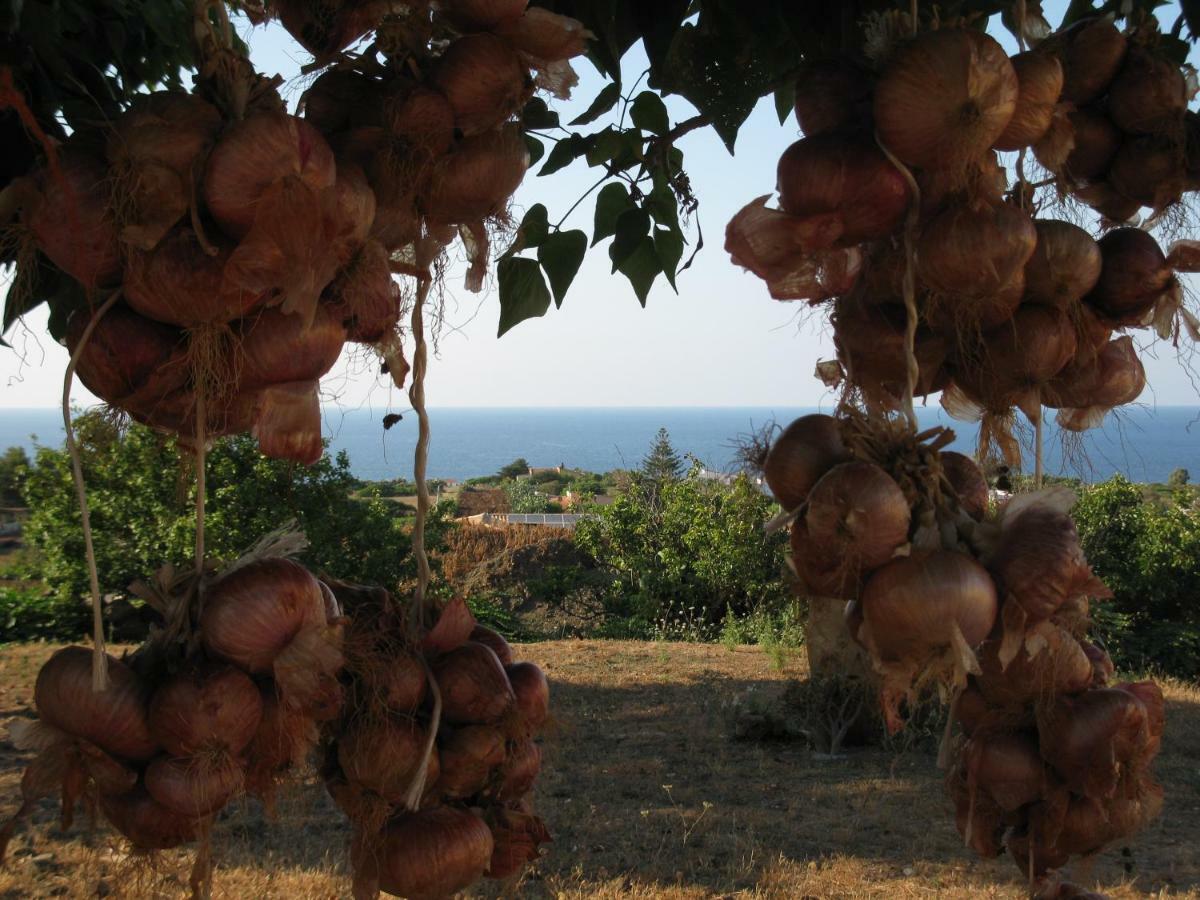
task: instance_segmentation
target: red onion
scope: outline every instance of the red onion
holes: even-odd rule
[[[302,95],[299,104],[306,121],[332,140],[339,133],[356,127],[361,128],[379,127],[382,123],[381,108],[385,93],[382,81],[353,70],[333,67],[323,72]]]
[[[884,470],[873,464],[855,461],[839,464],[828,471],[814,486],[809,496],[805,523],[811,539],[849,567],[865,572],[884,564],[908,538],[910,512],[907,500],[897,484]]]
[[[512,687],[494,651],[481,644],[469,642],[437,659],[433,666],[433,673],[441,692],[443,707],[442,713],[447,722],[458,724],[497,722],[509,709],[515,700]]]
[[[973,396],[981,398],[990,410],[1022,403],[1032,393],[1036,393],[1071,361],[1076,352],[1076,336],[1074,326],[1068,315],[1056,308],[1024,303],[1018,308],[1011,321],[985,333],[981,340],[980,358],[961,360],[955,365],[955,381]]]
[[[324,299],[331,318],[342,323],[348,340],[369,344],[377,343],[393,332],[401,314],[401,291],[391,274],[389,253],[381,243],[370,239],[350,264],[326,290]]]
[[[440,612],[438,620],[421,642],[420,649],[428,655],[437,655],[447,653],[458,648],[467,642],[477,624],[465,601],[460,595],[452,599]]]
[[[343,266],[354,258],[365,244],[373,226],[376,213],[376,198],[361,167],[348,162],[338,164],[336,180],[333,191],[333,205],[331,219],[334,232],[333,241],[338,262]]]
[[[525,97],[527,74],[511,45],[501,38],[491,34],[482,33],[464,36],[450,44],[432,72],[432,83],[446,98],[454,111],[456,127],[466,136],[478,135],[491,130],[507,119],[519,108]]]
[[[157,402],[185,384],[189,376],[186,354],[186,336],[178,329],[147,319],[119,303],[108,310],[96,325],[79,359],[76,371],[81,381],[95,395],[111,403],[122,405],[136,394],[141,402]],[[79,309],[69,320],[66,341],[69,350],[74,353],[90,318],[88,311]]]
[[[212,664],[176,676],[159,687],[151,699],[149,710],[149,725],[154,738],[172,756],[181,757],[199,754],[221,753],[231,757],[237,757],[252,740],[261,720],[262,702],[259,690],[248,676],[232,666]]]
[[[71,735],[87,740],[116,757],[139,762],[153,758],[159,746],[151,735],[147,719],[146,694],[132,670],[119,660],[108,657],[109,687],[100,693],[92,691],[92,650],[72,645],[57,651],[39,670],[34,689],[34,703],[41,721]]]
[[[942,451],[939,456],[944,476],[954,490],[958,503],[969,516],[978,521],[982,521],[986,514],[989,500],[989,490],[987,481],[979,467],[971,458],[954,451]]]
[[[484,625],[476,624],[470,633],[469,640],[485,645],[492,649],[503,666],[508,667],[514,663],[511,647],[506,639],[496,631]]]
[[[442,93],[428,88],[418,87],[389,103],[385,116],[388,129],[392,135],[402,140],[406,147],[426,158],[438,157],[449,151],[454,141],[455,115],[453,108]]]
[[[1036,219],[1034,223],[1037,234],[1036,246],[1024,269],[1026,297],[1030,301],[1067,310],[1094,288],[1101,274],[1102,258],[1099,246],[1086,231],[1070,223],[1056,220]]]
[[[527,863],[538,858],[540,844],[552,840],[544,823],[523,804],[518,804],[516,808],[501,806],[491,827],[494,840],[494,849],[486,876],[493,879],[506,879],[524,868]]]
[[[998,293],[1020,275],[1036,246],[1037,232],[1028,214],[1017,207],[1002,204],[997,206],[978,208],[962,205],[952,207],[924,226],[918,245],[918,270],[921,280],[932,290],[951,297],[986,297]]]
[[[1088,688],[1092,681],[1092,664],[1080,643],[1066,631],[1056,626],[1041,627],[1037,632],[1038,639],[1035,644],[1027,638],[1025,646],[1006,666],[1002,665],[1000,655],[1001,643],[995,639],[985,642],[979,649],[977,656],[982,672],[975,680],[984,697],[993,705],[1015,707],[1060,694],[1078,693]],[[1032,654],[1028,648],[1031,643],[1037,652]]]
[[[196,839],[200,829],[200,823],[196,818],[171,811],[153,799],[144,788],[140,786],[133,791],[119,795],[101,796],[99,804],[104,817],[139,850],[160,850],[173,848]]]
[[[854,128],[870,117],[872,86],[867,73],[853,63],[840,58],[808,61],[802,63],[796,77],[794,110],[798,126],[806,137]]]
[[[825,473],[835,465],[848,460],[850,455],[843,442],[838,421],[830,415],[812,414],[797,418],[785,428],[771,446],[763,465],[764,477],[775,498],[786,511],[796,509],[807,497],[810,490]]]
[[[541,749],[533,740],[527,738],[520,741],[510,749],[508,758],[502,769],[502,781],[496,797],[501,800],[517,799],[530,791],[541,767]]]
[[[1131,337],[1127,335],[1108,342],[1098,351],[1091,352],[1068,367],[1050,383],[1043,395],[1043,402],[1049,407],[1062,409],[1058,420],[1061,427],[1079,431],[1098,426],[1107,410],[1136,400],[1146,385],[1145,372]]]
[[[307,466],[315,464],[325,451],[321,433],[321,416],[318,391],[319,383],[314,380],[272,385],[261,390],[258,412],[251,430],[258,443],[259,451],[268,458],[290,460]]]
[[[1033,50],[1017,54],[1010,60],[1018,81],[1018,96],[1012,117],[993,145],[996,149],[1008,151],[1019,150],[1039,140],[1049,130],[1063,85],[1063,72],[1061,64],[1055,56],[1040,50]]]
[[[40,250],[53,264],[88,288],[110,286],[119,281],[121,273],[120,245],[109,212],[110,195],[105,168],[101,161],[70,145],[59,149],[57,170],[39,170],[35,176],[35,185],[38,191],[36,201],[26,213],[26,222]]]
[[[1185,146],[1174,136],[1149,135],[1135,138],[1126,138],[1115,155],[1107,174],[1107,179],[1113,190],[1141,206],[1146,206],[1158,211],[1177,203],[1188,188],[1188,175],[1186,167]]]
[[[1080,105],[1090,102],[1101,96],[1118,72],[1126,52],[1126,39],[1109,17],[1092,17],[1080,21],[1052,37],[1047,43],[1049,48],[1059,56],[1063,66],[1064,80],[1061,97],[1064,101]]]
[[[534,7],[526,10],[520,18],[503,23],[496,27],[495,32],[532,61],[543,64],[557,62],[583,55],[587,51],[588,41],[594,37],[579,20],[538,7]]]
[[[520,662],[506,666],[505,670],[515,696],[515,708],[523,729],[528,733],[534,733],[541,729],[549,717],[549,686],[545,674],[536,664],[529,662]]]
[[[992,733],[969,742],[965,750],[969,780],[985,791],[1002,810],[1014,812],[1021,807],[1036,800],[1042,795],[1046,779],[1044,763],[1039,755],[1036,737],[1021,733]]]
[[[1137,753],[1133,761],[1134,765],[1141,767],[1146,765],[1159,753],[1165,722],[1165,701],[1161,688],[1151,680],[1133,683],[1128,682],[1115,685],[1116,689],[1125,691],[1138,699],[1146,710],[1147,718],[1148,738],[1141,752]],[[1110,659],[1107,664],[1109,671],[1112,665]]]
[[[805,218],[833,214],[841,226],[837,246],[849,246],[890,235],[900,226],[910,204],[911,192],[904,177],[873,143],[864,139],[836,134],[826,134],[796,141],[782,155],[778,163],[777,184],[782,209],[792,215]]]
[[[464,140],[449,154],[439,162],[427,191],[420,204],[427,217],[438,224],[463,224],[485,219],[501,211],[522,181],[529,162],[528,149],[521,131],[515,128],[504,128]]]
[[[1146,48],[1133,46],[1126,54],[1121,68],[1109,87],[1107,102],[1108,114],[1116,126],[1128,134],[1152,134],[1160,132],[1178,123],[1187,107],[1188,94],[1184,76],[1176,64]]]
[[[983,154],[1003,133],[1013,115],[1019,92],[1017,76],[1001,45],[981,31],[949,28],[921,33],[894,51],[875,88],[874,117],[880,138],[896,156],[909,165],[931,169],[956,167]]]
[[[522,16],[526,10],[529,0],[443,0],[440,7],[447,17],[459,27],[466,30],[490,30],[503,23],[512,21]]]
[[[425,666],[417,656],[407,652],[401,652],[386,657],[377,669],[373,668],[363,674],[366,690],[376,697],[387,709],[401,713],[412,713],[423,703],[427,694],[427,679]]]
[[[264,309],[242,323],[238,348],[239,384],[252,388],[281,383],[316,380],[329,371],[336,362],[346,338],[346,331],[328,308],[320,306],[311,324],[306,326],[302,316],[285,314],[277,307]]]
[[[317,743],[318,736],[316,724],[303,710],[290,707],[280,702],[273,688],[261,692],[262,714],[259,726],[245,753],[247,764],[245,783],[248,792],[261,797],[270,793],[277,776],[288,770],[302,765],[309,750]]]
[[[1082,641],[1081,645],[1092,666],[1092,685],[1096,687],[1104,687],[1113,676],[1115,672],[1115,667],[1108,653],[1099,647],[1087,641]]]
[[[847,297],[837,301],[832,319],[834,338],[840,360],[848,373],[849,380],[858,387],[869,402],[879,403],[888,408],[897,408],[905,393],[908,375],[907,340],[907,311],[898,303],[872,304]],[[918,378],[914,388],[914,396],[925,396],[945,387],[948,377],[946,365],[948,350],[946,338],[922,322],[915,333],[913,347],[918,367]]]
[[[441,773],[437,788],[444,796],[451,798],[469,798],[483,790],[487,785],[492,775],[505,761],[506,751],[504,735],[497,727],[483,725],[472,725],[455,730],[447,740],[443,741],[440,751]]]
[[[1147,708],[1131,692],[1100,687],[1074,697],[1059,696],[1052,705],[1038,711],[1038,723],[1041,753],[1071,790],[1084,796],[1100,800],[1114,796],[1123,764],[1142,759],[1149,741]]]
[[[998,605],[995,585],[985,569],[968,556],[952,551],[918,551],[909,557],[896,558],[875,572],[865,584],[861,598],[865,626],[877,651],[883,660],[921,662],[934,651],[951,645],[954,626],[960,630],[967,646],[975,647],[988,636],[996,619]]]
[[[232,760],[211,764],[206,760],[195,758],[174,758],[163,756],[153,761],[146,770],[144,778],[146,790],[155,801],[175,813],[195,818],[201,818],[216,812],[241,790],[245,774],[240,764]]]
[[[402,804],[423,759],[428,732],[412,718],[396,717],[374,722],[357,722],[347,734],[340,736],[337,747],[337,757],[343,773],[349,781],[377,794],[393,804]],[[427,775],[427,784],[433,784],[439,779],[440,761],[436,747],[431,753]]]
[[[437,807],[413,813],[405,814],[391,821],[383,833],[382,844],[376,862],[379,888],[386,892],[416,900],[435,900],[453,895],[481,878],[488,866],[493,852],[493,838],[486,824],[471,812],[450,807]]]

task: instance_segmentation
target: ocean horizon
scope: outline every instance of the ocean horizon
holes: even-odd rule
[[[830,408],[771,406],[721,407],[446,407],[431,409],[429,477],[458,479],[491,474],[520,456],[536,467],[558,465],[598,472],[638,466],[660,427],[666,427],[679,454],[694,456],[710,470],[731,471],[737,467],[737,443],[772,422],[785,425],[797,416]],[[1065,442],[1050,417],[1045,433],[1046,473],[1076,477],[1095,483],[1119,473],[1136,482],[1163,482],[1179,467],[1200,478],[1200,406],[1131,406],[1109,416],[1103,427]],[[354,476],[367,480],[411,478],[417,416],[409,411],[390,430],[383,427],[384,410],[324,408],[325,433],[331,452],[347,451]],[[64,434],[58,409],[0,409],[0,449],[17,445],[32,453],[37,446],[61,447]],[[955,430],[954,450],[973,452],[978,426],[953,420],[937,405],[916,410],[922,429],[942,424]],[[1032,472],[1032,453],[1027,451],[1025,469]]]

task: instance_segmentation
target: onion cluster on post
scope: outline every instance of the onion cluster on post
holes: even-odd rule
[[[809,61],[799,71],[794,112],[804,135],[778,160],[778,209],[761,196],[736,215],[726,229],[726,247],[734,261],[763,279],[775,299],[828,303],[838,359],[820,365],[819,376],[869,412],[903,409],[907,397],[943,392],[943,404],[956,417],[983,422],[981,445],[994,445],[1014,464],[1020,451],[1011,431],[1015,409],[1040,422],[1043,405],[1059,410],[1058,424],[1075,432],[1097,426],[1109,410],[1138,399],[1146,376],[1126,330],[1153,326],[1164,339],[1185,331],[1200,338],[1200,322],[1185,308],[1176,272],[1195,270],[1196,245],[1182,240],[1164,254],[1151,234],[1132,225],[1111,230],[1098,242],[1084,229],[1049,216],[1045,204],[1068,196],[1110,211],[1096,196],[1133,198],[1131,208],[1107,219],[1127,220],[1143,205],[1160,214],[1190,188],[1184,151],[1192,118],[1184,74],[1155,48],[1159,37],[1147,23],[1126,37],[1105,17],[1079,23],[1010,59],[987,33],[951,23],[873,48],[873,59],[838,57]],[[1029,147],[1055,176],[1036,188],[1024,180],[1024,155]],[[1014,184],[997,151],[1020,151]],[[1170,165],[1155,166],[1145,157],[1175,148]],[[918,319],[909,347],[910,308]]]
[[[167,626],[125,659],[108,658],[109,688],[92,691],[92,649],[71,646],[55,653],[39,672],[35,687],[36,720],[16,731],[14,741],[37,754],[21,778],[22,808],[0,833],[0,851],[40,799],[62,789],[64,827],[70,824],[78,800],[97,805],[104,818],[139,851],[163,850],[208,837],[215,816],[232,800],[245,792],[270,805],[278,784],[299,769],[318,740],[318,723],[339,716],[343,694],[337,678],[341,665],[343,619],[327,588],[299,564],[281,557],[250,557],[202,581],[203,612],[182,635]],[[188,615],[186,595],[197,587],[192,581],[160,597],[167,615]],[[195,884],[209,880],[207,849],[198,856]]]
[[[543,671],[531,662],[514,662],[510,646],[500,634],[476,623],[460,598],[449,603],[428,633],[414,634],[410,619],[385,590],[333,583],[334,592],[350,613],[346,642],[346,705],[340,718],[326,727],[324,775],[327,790],[353,824],[351,851],[355,898],[377,897],[380,890],[403,897],[442,897],[463,889],[481,878],[508,879],[523,871],[551,836],[532,809],[530,793],[541,766],[541,751],[536,739],[549,717],[549,686]]]

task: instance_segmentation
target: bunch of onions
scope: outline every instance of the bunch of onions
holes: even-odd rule
[[[464,35],[449,46],[433,72],[432,83],[445,97],[453,111],[456,127],[467,137],[488,132],[510,117],[521,105],[526,96],[528,75],[511,44],[502,38],[486,33]]]
[[[822,414],[811,414],[796,419],[783,430],[771,446],[763,462],[763,471],[767,484],[775,498],[786,511],[796,509],[806,500],[811,489],[830,468],[851,458],[842,438],[840,424],[834,417]]]
[[[892,165],[874,143],[866,139],[838,134],[822,134],[795,142],[784,153],[778,162],[777,184],[782,210],[800,218],[827,217],[838,224],[831,234],[838,246],[852,246],[867,240],[882,238],[894,232],[902,221],[911,201],[911,191],[902,173]]]
[[[1016,72],[998,42],[981,32],[964,29],[946,29],[920,34],[894,51],[877,83],[874,96],[874,120],[882,142],[904,163],[926,169],[955,169],[985,153],[1006,130],[1018,104],[1019,86]]]
[[[854,128],[870,117],[872,84],[866,72],[852,62],[839,58],[807,61],[802,64],[796,77],[794,109],[797,124],[806,137],[810,137]]]

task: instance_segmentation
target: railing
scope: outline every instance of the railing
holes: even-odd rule
[[[465,521],[477,524],[496,526],[515,525],[541,526],[573,529],[581,519],[593,518],[593,514],[563,513],[529,514],[508,513],[484,513],[465,517]]]

